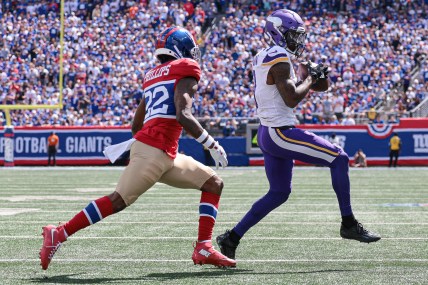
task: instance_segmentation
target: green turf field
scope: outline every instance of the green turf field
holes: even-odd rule
[[[75,169],[55,168],[0,169],[0,284],[199,284],[428,284],[428,168],[415,168],[351,170],[352,198],[355,214],[368,228],[381,234],[384,239],[369,245],[341,239],[339,235],[340,215],[327,168],[296,168],[294,172],[293,192],[288,202],[274,211],[244,237],[237,252],[238,264],[237,269],[218,269],[211,266],[194,266],[191,260],[192,248],[197,232],[199,191],[176,189],[158,183],[128,209],[74,235],[57,254],[45,274],[39,266],[38,252],[42,242],[41,226],[67,220],[88,204],[89,200],[112,193],[121,171],[113,168],[79,168]],[[217,235],[232,227],[268,188],[263,168],[233,168],[219,171],[225,182],[215,233]]]

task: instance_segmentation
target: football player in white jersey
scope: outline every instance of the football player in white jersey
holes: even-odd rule
[[[295,128],[294,124],[296,120],[293,110],[311,89],[315,91],[326,91],[328,87],[328,69],[321,64],[317,65],[310,62],[303,64],[306,68],[306,78],[298,82],[291,60],[300,56],[304,49],[306,34],[304,23],[299,15],[290,10],[282,9],[274,12],[267,18],[264,30],[266,41],[270,47],[262,49],[254,58],[253,67],[255,86],[255,96],[260,124],[258,131],[258,143],[264,155],[265,168],[270,187],[267,193],[252,205],[250,210],[234,228],[217,237],[217,242],[223,254],[231,258],[235,259],[235,252],[240,240],[249,229],[256,224],[274,209],[286,202],[291,192],[292,180],[293,160],[329,167],[331,171],[332,185],[337,197],[342,218],[340,233],[341,237],[368,243],[377,241],[382,237],[367,230],[354,217],[350,200],[349,161],[348,155],[341,148],[310,132]]]

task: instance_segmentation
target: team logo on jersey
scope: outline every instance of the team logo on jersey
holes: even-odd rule
[[[370,124],[367,126],[368,130],[368,134],[373,137],[377,139],[383,139],[389,137],[392,133],[395,127],[399,125],[397,124]]]

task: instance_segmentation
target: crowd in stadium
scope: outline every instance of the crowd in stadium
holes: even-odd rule
[[[428,78],[427,64],[421,64],[421,58],[428,53],[427,37],[428,23],[426,11],[428,5],[423,1],[367,1],[363,0],[321,1],[298,0],[288,1],[157,1],[95,1],[73,0],[65,2],[64,73],[63,110],[22,110],[12,111],[13,126],[35,126],[48,125],[75,126],[114,126],[129,125],[142,95],[141,83],[145,72],[157,64],[153,54],[156,34],[167,26],[180,25],[191,31],[201,48],[203,55],[201,65],[203,72],[198,91],[194,99],[194,113],[207,129],[219,128],[225,136],[234,135],[241,124],[256,117],[251,66],[252,57],[265,45],[262,34],[265,16],[279,8],[287,8],[298,12],[305,20],[308,33],[306,51],[299,60],[310,60],[324,63],[331,67],[332,88],[326,93],[314,93],[296,109],[300,123],[342,124],[349,125],[355,124],[355,117],[373,110],[391,97],[394,102],[390,111],[402,116],[419,104],[427,94]],[[59,37],[60,21],[58,1],[28,1],[3,1],[0,14],[0,28],[3,36],[0,42],[0,104],[58,104],[59,56]],[[422,70],[412,80],[411,71],[418,66]],[[0,112],[0,126],[5,124],[4,113]]]

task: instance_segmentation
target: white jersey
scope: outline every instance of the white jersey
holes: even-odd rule
[[[253,67],[255,86],[255,96],[257,107],[257,114],[263,126],[271,127],[290,126],[295,125],[296,118],[292,108],[288,107],[283,100],[276,86],[277,85],[269,85],[266,83],[269,70],[275,64],[279,62],[289,62],[291,67],[290,72],[290,78],[296,82],[297,80],[291,60],[291,55],[283,48],[279,46],[273,46],[262,50],[254,57],[253,63]]]

